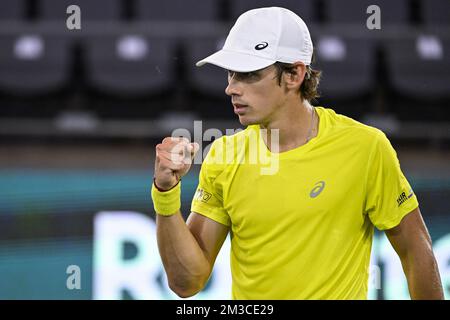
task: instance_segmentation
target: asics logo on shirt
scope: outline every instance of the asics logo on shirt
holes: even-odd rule
[[[310,197],[313,198],[317,197],[323,190],[325,186],[325,182],[324,181],[320,181],[316,183],[314,187],[311,191],[310,193]]]

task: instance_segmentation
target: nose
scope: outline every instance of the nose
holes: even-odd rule
[[[225,89],[225,93],[229,96],[237,95],[240,96],[242,95],[242,88],[240,88],[239,83],[235,78],[234,80],[234,76],[232,77],[228,77],[228,85]]]

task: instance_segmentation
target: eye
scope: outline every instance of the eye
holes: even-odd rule
[[[258,73],[257,71],[249,72],[241,72],[229,71],[228,69],[228,75],[229,79],[234,78],[235,80],[242,81],[253,81],[257,79],[259,74]]]
[[[246,72],[248,73],[243,73],[240,75],[244,78],[250,78],[256,76],[256,72]]]
[[[249,78],[254,77],[258,75],[258,72],[257,71],[254,71],[250,72],[246,72],[240,73],[240,76],[244,78]]]

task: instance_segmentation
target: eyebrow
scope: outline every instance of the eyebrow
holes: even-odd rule
[[[266,68],[262,69],[260,69],[252,71],[244,72],[240,72],[231,70],[227,70],[227,73],[231,73],[239,75],[252,74],[250,73],[257,74],[259,75],[261,71],[262,71]]]

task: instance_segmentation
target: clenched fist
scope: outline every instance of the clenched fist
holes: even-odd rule
[[[193,157],[199,149],[199,145],[196,143],[190,143],[187,138],[169,137],[165,137],[160,144],[156,145],[155,172],[154,174],[156,186],[161,189],[168,190],[175,186],[178,182],[189,170],[191,166]]]

